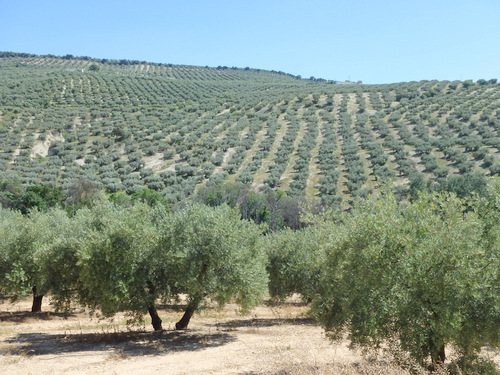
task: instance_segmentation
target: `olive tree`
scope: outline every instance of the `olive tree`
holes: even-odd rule
[[[2,299],[8,298],[14,300],[21,295],[26,292],[26,288],[20,287],[18,281],[25,278],[21,275],[22,268],[20,263],[22,259],[20,256],[16,256],[16,248],[20,248],[22,245],[21,241],[22,237],[22,230],[28,219],[19,212],[13,211],[6,209],[0,208],[0,297]]]
[[[399,208],[393,196],[383,196],[365,202],[353,210],[340,225],[332,226],[331,242],[327,251],[319,297],[315,302],[314,312],[332,338],[340,338],[347,328],[352,346],[379,348],[384,343],[392,341],[421,365],[433,368],[443,365],[447,347],[454,347],[459,356],[457,363],[465,370],[480,363],[478,355],[482,345],[500,346],[500,248],[497,241],[485,240],[494,236],[481,219],[477,209],[452,195],[444,193],[440,195],[425,195],[403,208]]]
[[[239,211],[224,205],[213,208],[199,204],[192,204],[172,214],[162,215],[157,218],[160,238],[157,253],[162,264],[166,267],[165,272],[169,277],[172,294],[187,294],[188,302],[183,318],[176,324],[176,329],[185,329],[194,313],[210,300],[216,302],[221,306],[233,300],[246,311],[260,302],[267,290],[266,258],[262,249],[256,245],[262,228],[249,221],[241,220]]]
[[[43,296],[49,292],[69,290],[74,283],[69,283],[70,278],[76,279],[77,272],[75,272],[76,262],[76,257],[69,257],[67,253],[63,254],[53,250],[73,237],[69,234],[81,227],[72,225],[65,211],[61,209],[51,209],[47,212],[33,211],[22,217],[20,213],[6,210],[1,211],[0,228],[2,240],[0,246],[1,259],[0,274],[2,289],[0,293],[13,299],[33,293],[32,313],[41,311]]]
[[[40,267],[37,284],[41,295],[50,293],[51,301],[57,311],[70,312],[71,303],[76,299],[75,291],[79,285],[80,277],[80,268],[79,255],[90,232],[90,223],[86,215],[78,214],[70,218],[64,209],[53,209],[43,214],[37,213],[37,220],[44,223],[44,227],[47,232],[41,237],[35,257]]]
[[[45,227],[45,222],[39,218],[44,214],[34,211],[28,216],[21,216],[17,213],[3,213],[1,250],[3,263],[0,278],[2,282],[3,295],[7,295],[13,300],[31,293],[33,297],[32,312],[37,312],[41,311],[42,301],[44,292],[41,279],[42,267],[38,259],[38,253],[41,243],[49,240],[50,233],[49,228]]]
[[[287,228],[270,234],[263,238],[261,246],[266,250],[269,259],[267,267],[269,275],[269,290],[271,297],[281,300],[295,293],[301,294],[302,298],[307,301],[311,300],[316,293],[321,271],[321,266],[323,259],[322,243],[321,238],[322,234],[318,227],[309,227],[296,231]]]
[[[136,318],[140,319],[143,313],[149,312],[154,330],[162,330],[162,322],[155,308],[155,301],[164,294],[168,294],[168,282],[163,289],[158,287],[157,278],[163,276],[155,261],[155,255],[153,251],[157,238],[156,232],[151,220],[151,208],[144,204],[136,204],[130,207],[116,206],[110,203],[103,203],[90,209],[86,208],[78,211],[77,215],[85,216],[90,232],[86,237],[79,255],[79,270],[78,296],[80,303],[94,310],[99,309],[104,316],[111,316],[120,311],[125,311],[130,313]]]

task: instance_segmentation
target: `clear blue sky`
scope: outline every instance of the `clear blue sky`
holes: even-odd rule
[[[40,54],[87,56],[99,58],[130,59],[175,64],[248,67],[282,71],[307,78],[311,76],[339,80],[361,80],[365,83],[388,83],[426,79],[453,80],[500,78],[500,0],[347,0],[343,1],[329,0],[183,0],[150,1],[108,0],[65,1],[55,0],[0,0],[0,51],[24,52]]]

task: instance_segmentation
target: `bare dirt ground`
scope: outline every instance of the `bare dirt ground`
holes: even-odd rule
[[[34,145],[33,146],[31,154],[31,158],[35,158],[38,154],[41,157],[47,157],[49,149],[50,146],[52,142],[57,141],[64,141],[64,137],[61,135],[56,133],[56,134],[49,132],[46,136],[45,140],[43,141],[36,141]]]
[[[229,305],[222,309],[207,309],[194,316],[187,331],[173,331],[174,324],[183,313],[173,305],[159,310],[165,331],[153,332],[148,322],[141,326],[127,327],[125,315],[116,316],[112,319],[100,320],[82,312],[76,312],[67,318],[52,311],[50,306],[45,306],[45,312],[35,314],[29,313],[30,301],[26,300],[15,304],[0,304],[0,374],[171,374],[244,374],[248,375],[267,374],[279,375],[340,374],[405,374],[405,372],[392,366],[383,360],[368,361],[358,352],[349,350],[346,343],[333,343],[326,338],[322,329],[306,316],[307,307],[294,299],[278,307],[261,306],[251,311],[250,315],[239,315],[236,305]]]

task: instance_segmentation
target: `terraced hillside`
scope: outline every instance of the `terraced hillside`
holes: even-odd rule
[[[472,82],[427,81],[382,85],[340,85],[324,80],[305,80],[281,72],[221,67],[215,68],[157,64],[133,61],[0,53],[0,180],[18,178],[26,185],[51,183],[67,189],[78,179],[95,182],[107,192],[125,191],[130,194],[146,187],[160,192],[172,202],[179,201],[203,185],[224,182],[240,182],[261,190],[282,189],[289,195],[328,202],[347,202],[354,197],[368,195],[384,184],[403,186],[420,174],[428,181],[478,170],[487,176],[500,174],[500,86],[495,80]]]

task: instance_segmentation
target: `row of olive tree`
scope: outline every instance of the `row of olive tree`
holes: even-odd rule
[[[0,297],[13,299],[33,293],[33,311],[40,311],[43,296],[50,293],[56,309],[69,312],[71,303],[76,302],[95,311],[100,310],[106,317],[125,310],[138,318],[149,311],[155,331],[162,329],[161,321],[154,303],[159,299],[168,300],[182,294],[187,295],[187,310],[176,326],[177,330],[186,328],[192,315],[209,299],[222,305],[233,299],[245,310],[261,301],[267,289],[267,277],[264,253],[256,244],[262,228],[250,222],[241,220],[239,212],[226,206],[213,208],[195,204],[173,213],[162,206],[153,208],[139,203],[126,208],[108,202],[79,210],[70,218],[63,209],[52,209],[45,213],[35,211],[27,216],[8,210],[0,210]]]
[[[313,301],[313,314],[333,338],[341,338],[346,331],[353,346],[380,348],[389,343],[395,354],[405,352],[420,365],[435,368],[444,364],[448,348],[453,348],[458,358],[451,364],[468,373],[490,366],[479,355],[482,345],[500,346],[500,188],[498,183],[481,196],[461,198],[447,192],[421,193],[402,206],[391,193],[361,201],[348,213],[337,211],[307,219],[313,224],[298,231],[287,229],[262,235],[264,228],[242,219],[240,212],[225,205],[215,207],[193,204],[172,213],[164,206],[150,207],[139,203],[126,207],[106,203],[79,210],[71,217],[58,208],[42,213],[35,211],[26,216],[7,210],[0,210],[0,296],[12,298],[33,293],[35,310],[40,308],[42,296],[50,292],[57,309],[69,311],[70,303],[75,302],[109,316],[119,311],[127,311],[138,318],[149,311],[155,331],[163,328],[155,306],[155,301],[172,299],[182,294],[187,295],[187,306],[183,317],[176,325],[177,330],[186,328],[194,312],[210,300],[222,305],[234,299],[244,310],[258,304],[269,290],[272,297],[282,299],[293,293],[299,293],[308,301]]]
[[[289,230],[273,233],[264,240],[269,255],[270,294],[278,299],[295,293],[301,293],[305,300],[313,300],[312,315],[323,324],[331,339],[344,339],[346,331],[353,347],[374,348],[388,347],[397,360],[402,361],[401,353],[408,353],[410,359],[399,363],[407,365],[413,363],[433,369],[444,365],[447,349],[453,349],[455,358],[449,365],[456,374],[458,366],[463,373],[497,373],[493,364],[485,360],[479,354],[483,345],[500,348],[500,185],[482,197],[461,199],[450,193],[424,193],[402,207],[390,192],[361,202],[348,213],[331,213],[316,221],[316,225],[294,232]]]

